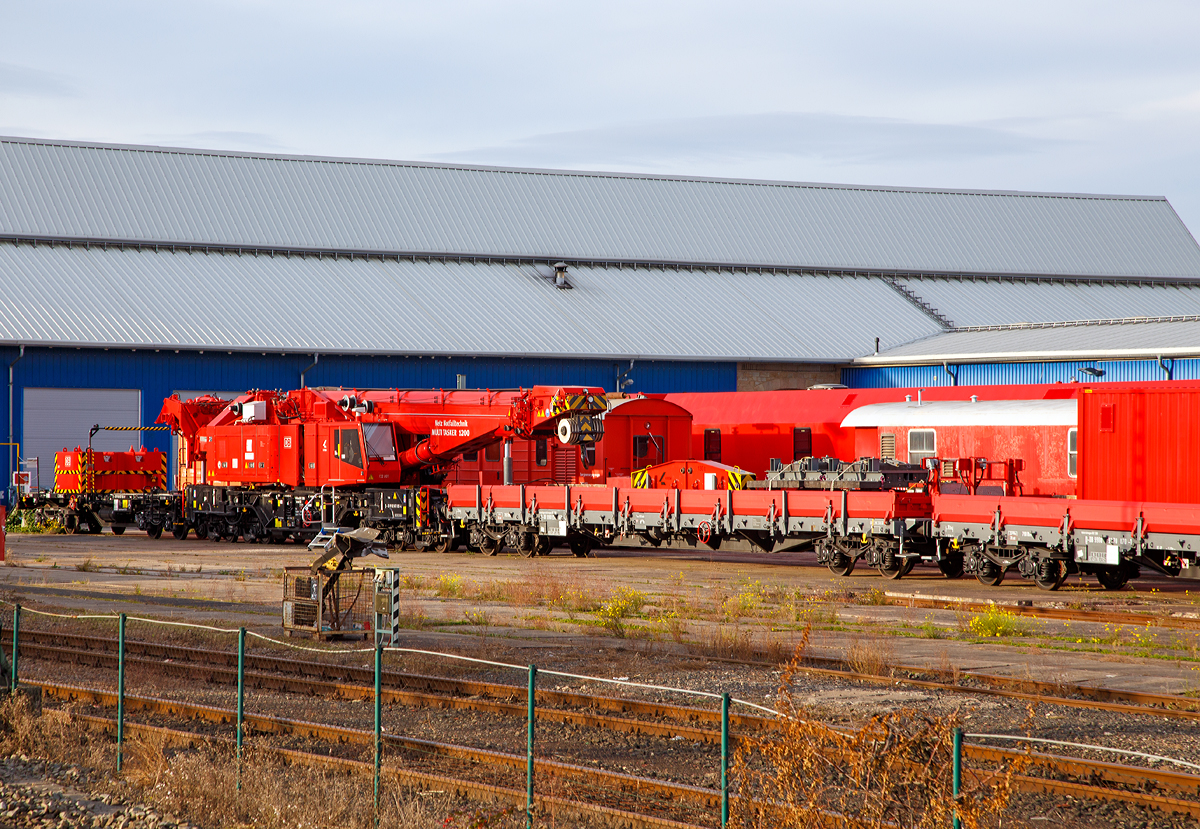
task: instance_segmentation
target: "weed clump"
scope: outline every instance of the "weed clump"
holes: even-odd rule
[[[971,617],[968,623],[969,630],[979,637],[1003,637],[1024,636],[1028,634],[1028,627],[1027,622],[1016,614],[996,606],[992,606],[982,613]]]
[[[622,587],[609,600],[601,604],[597,615],[603,627],[618,638],[624,638],[626,634],[626,628],[625,619],[630,616],[634,616],[640,613],[646,602],[646,594],[631,588]]]

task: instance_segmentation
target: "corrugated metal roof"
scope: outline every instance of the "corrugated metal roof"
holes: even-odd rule
[[[1154,317],[1200,314],[1200,284],[1176,283],[1172,284],[1079,282],[926,278],[901,280],[905,286],[958,327],[1079,320],[1102,320],[1137,316]]]
[[[278,156],[0,138],[0,234],[262,247],[412,252],[482,256],[912,272],[1200,278],[1200,248],[1164,198],[915,189],[705,179]]]
[[[1051,360],[1103,360],[1143,357],[1200,356],[1200,319],[1178,321],[1158,321],[1046,327],[1008,328],[979,331],[952,331],[889,349],[878,355],[858,358],[855,363],[861,365],[919,363]]]
[[[403,354],[800,361],[842,361],[872,351],[876,335],[887,348],[941,329],[881,280],[868,277],[616,267],[570,267],[571,290],[556,289],[535,265],[396,259],[266,255],[18,244],[0,242],[0,268],[5,288],[0,295],[0,342],[46,345]],[[827,321],[853,318],[854,324],[832,338]]]

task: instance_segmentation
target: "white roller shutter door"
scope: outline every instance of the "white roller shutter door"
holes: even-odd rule
[[[110,426],[141,426],[141,391],[136,389],[25,388],[23,398],[23,427],[22,456],[27,459],[37,457],[42,487],[49,489],[53,486],[55,453],[65,448],[87,447],[89,431],[93,425]],[[142,446],[141,432],[98,432],[92,440],[93,450],[120,451]]]

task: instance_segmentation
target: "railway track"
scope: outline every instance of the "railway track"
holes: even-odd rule
[[[802,666],[798,670],[809,675],[887,685],[901,684],[939,692],[976,694],[1118,713],[1200,721],[1200,700],[1178,696],[1013,679],[994,675],[964,672],[961,676],[980,684],[971,686],[919,678],[929,672],[917,666],[895,666],[891,677],[848,671],[841,660],[820,660],[834,667]],[[721,722],[715,710],[649,701],[543,689],[538,691],[539,714],[548,721],[658,737],[676,737],[713,744],[720,740],[714,729]],[[383,678],[385,701],[412,706],[450,708],[524,717],[526,688],[474,680],[385,671]],[[247,653],[245,678],[252,688],[351,699],[369,698],[374,672],[364,667]],[[127,640],[127,661],[169,674],[211,682],[230,683],[236,682],[236,653],[134,640]],[[102,637],[32,631],[21,632],[21,655],[116,668],[116,641]],[[755,729],[770,727],[770,719],[746,714],[731,714],[731,726]],[[717,660],[766,667],[775,665],[737,660]]]
[[[554,779],[581,788],[601,791],[607,800],[623,803],[624,808],[575,801],[574,805],[581,810],[601,811],[630,820],[636,818],[639,826],[697,826],[664,815],[690,810],[717,815],[720,802],[720,791],[549,760],[535,760],[535,774],[538,779]],[[526,756],[386,734],[382,735],[385,752],[420,758],[424,766],[434,759],[448,767],[476,772],[467,777],[413,773],[415,779],[425,783],[451,780],[479,795],[504,791],[512,793],[511,802],[524,806]],[[363,747],[373,745],[374,734],[370,731],[247,712],[244,723],[252,733],[282,735],[318,740],[335,747]],[[228,726],[236,722],[236,711],[152,697],[125,694],[125,711]],[[118,696],[112,691],[54,683],[32,682],[47,698],[115,708]],[[194,737],[212,738],[218,735],[187,732]],[[314,755],[329,760],[350,760],[326,755]],[[370,764],[354,763],[369,770]]]
[[[972,745],[964,746],[964,759],[999,764],[1024,758],[1031,766],[1053,773],[1104,783],[1100,785],[1021,774],[1013,777],[1016,791],[1063,795],[1101,801],[1111,801],[1200,818],[1200,803],[1155,792],[1200,795],[1200,776],[1045,754]],[[685,805],[702,814],[715,814],[721,798],[717,790],[640,777],[549,760],[534,761],[537,779],[549,778],[576,785],[602,786],[608,804],[539,796],[537,803],[548,810],[590,814],[625,826],[693,829],[701,825],[667,815]],[[384,749],[455,761],[465,767],[501,769],[518,778],[526,764],[525,756],[384,734]],[[248,712],[244,718],[248,728],[262,734],[284,734],[344,746],[372,746],[373,732]],[[524,790],[514,786],[388,766],[385,775],[409,785],[438,786],[465,797],[523,805]],[[144,696],[125,695],[126,710],[227,726],[236,721],[236,711]],[[113,707],[118,703],[115,692],[54,683],[34,682],[48,699]],[[330,766],[367,772],[370,765],[348,758],[274,748],[268,749],[291,762]],[[154,733],[173,741],[231,742],[228,737],[126,722],[126,733]],[[115,719],[78,714],[84,722],[115,732]],[[631,805],[657,813],[633,812]],[[1136,787],[1138,792],[1111,786]]]

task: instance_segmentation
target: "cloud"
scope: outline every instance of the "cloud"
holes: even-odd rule
[[[67,78],[58,74],[22,65],[0,62],[0,95],[15,95],[37,97],[77,97],[79,93],[74,84]]]
[[[1064,142],[1053,139],[1039,138],[995,126],[926,123],[889,118],[786,112],[744,115],[698,117],[619,124],[603,128],[533,135],[501,145],[438,154],[432,158],[445,161],[471,161],[484,163],[575,166],[581,163],[616,164],[641,167],[672,159],[742,159],[776,157],[812,158],[842,164],[872,164],[937,160],[959,160],[1035,153]]]

